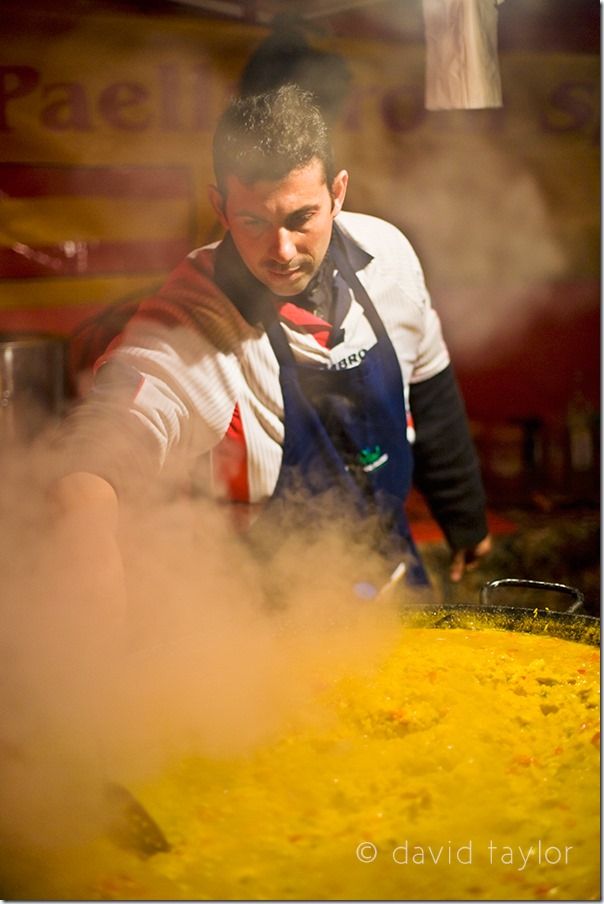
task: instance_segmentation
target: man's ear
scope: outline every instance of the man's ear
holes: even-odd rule
[[[332,214],[334,217],[339,213],[343,206],[347,188],[349,176],[347,170],[341,170],[334,178],[331,186],[332,204]]]
[[[229,227],[226,217],[225,209],[226,203],[224,197],[216,185],[208,185],[208,198],[213,209],[221,224],[226,231]]]

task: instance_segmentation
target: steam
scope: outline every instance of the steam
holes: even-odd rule
[[[385,601],[377,607],[352,597],[350,577],[359,566],[359,548],[349,549],[336,528],[301,547],[291,537],[268,569],[233,533],[225,512],[208,500],[177,498],[145,509],[133,507],[123,512],[120,533],[128,587],[128,618],[117,633],[111,602],[96,595],[80,549],[60,549],[64,540],[50,516],[45,488],[60,462],[43,442],[16,455],[4,454],[0,512],[4,525],[0,565],[3,576],[2,612],[3,630],[0,689],[2,703],[0,836],[14,851],[55,850],[103,830],[102,790],[106,782],[119,782],[131,788],[186,753],[222,757],[249,751],[300,719],[313,718],[312,701],[318,690],[347,670],[366,667],[396,636],[396,607]],[[367,551],[364,569],[369,578],[377,576],[377,565]]]
[[[409,237],[420,257],[433,300],[443,323],[445,336],[456,361],[478,363],[485,358],[491,362],[499,347],[506,348],[545,310],[552,311],[551,285],[567,275],[571,264],[556,226],[545,187],[523,161],[499,146],[489,134],[455,135],[453,130],[449,142],[425,140],[420,149],[391,146],[392,170],[398,161],[399,174],[395,191],[391,182],[363,169],[352,171],[349,208],[361,208],[362,198],[365,208],[394,222]],[[469,157],[476,163],[469,167]]]
[[[101,787],[109,780],[132,787],[186,752],[222,757],[252,749],[295,720],[313,717],[312,696],[345,670],[360,668],[379,655],[397,634],[395,604],[383,601],[379,608],[350,597],[351,578],[361,561],[369,579],[380,572],[368,551],[347,546],[336,526],[304,543],[286,542],[268,569],[233,535],[225,512],[207,500],[173,500],[122,512],[120,543],[125,561],[129,608],[123,631],[116,627],[114,604],[87,568],[87,536],[59,537],[46,501],[45,489],[60,463],[44,440],[32,447],[1,452],[0,518],[3,526],[0,553],[2,632],[0,666],[0,838],[11,851],[55,849],[76,838],[94,837],[102,825]],[[389,131],[378,122],[379,90],[387,58],[380,57],[361,84],[369,100],[358,130],[341,128],[342,165],[352,169],[347,209],[379,214],[403,229],[418,250],[455,361],[490,359],[552,303],[548,287],[572,268],[553,222],[547,190],[520,155],[515,156],[493,136],[424,129],[422,136]],[[211,93],[218,97],[232,77],[231,54],[212,54],[215,78]],[[138,45],[127,32],[127,59],[145,61],[144,32]],[[182,60],[198,64],[199,44],[183,50]],[[182,159],[182,136],[174,135],[175,159]],[[401,3],[402,24],[418,13]],[[79,159],[76,135],[69,159]],[[138,159],[136,143],[126,155]]]

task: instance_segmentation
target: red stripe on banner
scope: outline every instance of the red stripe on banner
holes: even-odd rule
[[[190,196],[192,191],[188,169],[179,167],[146,167],[126,166],[114,167],[44,166],[0,163],[0,191],[5,197],[14,198],[57,196],[137,198],[154,199],[167,199]]]
[[[107,311],[110,302],[89,304],[81,303],[64,306],[32,307],[27,308],[23,307],[7,309],[0,308],[0,334],[14,332],[47,332],[65,336],[71,333],[83,322],[93,317],[99,316]],[[141,298],[156,287],[151,285],[147,293],[142,290],[140,294]]]
[[[66,242],[60,244],[34,247],[18,243],[10,248],[0,248],[0,279],[10,279],[100,275],[109,274],[125,274],[162,271],[173,268],[190,250],[190,244],[186,238],[168,240],[112,241]]]

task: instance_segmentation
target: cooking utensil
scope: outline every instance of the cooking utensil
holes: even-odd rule
[[[402,607],[403,624],[426,627],[462,628],[468,630],[491,628],[513,632],[544,634],[597,646],[600,640],[600,619],[577,612],[584,602],[583,594],[578,589],[562,584],[509,578],[490,582],[482,587],[480,593],[480,604],[411,605]],[[144,859],[157,853],[169,851],[171,846],[155,820],[126,788],[111,781],[106,788],[106,799],[109,809],[108,834],[116,844],[134,852]],[[572,598],[573,602],[565,613],[541,607],[497,606],[491,604],[493,593],[501,587],[527,589],[537,592],[541,591],[556,592]],[[405,563],[399,563],[388,580],[373,597],[375,601],[384,597],[398,584],[405,574]],[[153,651],[145,650],[145,656]]]
[[[65,340],[59,336],[36,332],[17,332],[13,333],[0,333],[0,438],[4,443],[29,442],[52,420],[57,421],[63,412],[65,401]]]
[[[406,572],[406,565],[404,562],[400,562],[396,567],[387,581],[379,590],[376,596],[378,600],[382,598],[390,592],[403,578]]]
[[[411,626],[461,628],[468,630],[479,630],[487,628],[506,631],[524,633],[545,634],[580,643],[596,646],[600,644],[600,618],[576,613],[553,611],[544,609],[509,606],[494,606],[484,607],[471,604],[446,604],[439,606],[405,607],[402,617],[404,624]]]
[[[366,581],[359,581],[353,585],[353,591],[359,599],[378,600],[389,594],[389,593],[402,579],[406,572],[406,564],[401,561],[395,568],[386,582],[378,589],[373,583]]]
[[[107,808],[107,835],[120,847],[131,851],[145,859],[157,853],[171,851],[171,846],[160,828],[147,811],[125,787],[115,782],[108,782],[105,787],[105,801]]]
[[[336,867],[331,877],[324,864],[340,863],[364,832],[377,795],[386,826],[366,847],[370,857],[379,852],[377,870],[394,823],[403,816],[405,830],[421,838],[468,838],[471,825],[474,850],[512,840],[524,849],[537,838],[549,839],[562,818],[577,829],[571,844],[585,844],[593,888],[597,879],[597,809],[591,802],[597,777],[597,651],[583,644],[597,642],[599,620],[571,613],[552,613],[541,608],[462,606],[403,609],[403,617],[431,630],[402,630],[396,646],[401,656],[385,662],[368,682],[363,673],[346,677],[342,697],[328,696],[344,715],[346,745],[338,729],[328,744],[311,729],[311,737],[255,753],[252,770],[246,763],[224,772],[223,763],[191,763],[158,780],[157,792],[177,815],[183,843],[178,860],[193,864],[200,850],[208,852],[208,870],[174,864],[175,884],[202,897],[214,897],[217,889],[224,892],[241,838],[248,838],[249,826],[265,816],[258,847],[246,862],[244,853],[226,896],[235,899],[259,887],[278,898],[292,890],[312,900],[316,886],[306,885],[309,851],[321,858],[333,835],[338,839],[329,858],[319,859],[318,883],[332,880],[341,897],[359,896],[357,879]],[[425,892],[423,858],[421,870],[403,883],[403,896],[437,898],[439,889],[460,891],[446,866]],[[501,868],[492,886],[486,884],[496,867],[492,858],[457,898],[488,897],[485,889],[509,892],[510,871]],[[374,898],[373,889],[385,889],[387,899],[398,886],[372,877],[361,891]],[[376,793],[375,762],[393,774]],[[530,898],[542,879],[537,869],[521,890]],[[529,634],[566,634],[571,625],[573,643]],[[581,784],[572,784],[574,764],[581,766]],[[222,796],[226,788],[239,792],[225,803]],[[311,811],[311,846],[304,844]],[[314,813],[324,808],[330,815],[324,822]],[[220,814],[208,831],[207,814]],[[584,869],[579,865],[577,882],[582,889]],[[560,886],[567,898],[576,885]],[[370,826],[378,834],[381,825],[375,819]],[[292,798],[291,786],[305,790]],[[442,813],[460,813],[443,821]],[[580,723],[582,738],[573,737]],[[574,807],[574,793],[582,801]]]
[[[580,611],[584,608],[585,600],[584,595],[576,588],[564,584],[525,579],[511,578],[505,578],[491,581],[483,585],[480,590],[480,605],[490,605],[494,592],[499,588],[520,588],[544,592],[552,592],[570,596],[575,600],[565,611],[572,614]]]

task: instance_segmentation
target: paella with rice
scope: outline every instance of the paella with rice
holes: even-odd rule
[[[171,848],[144,860],[116,848],[104,837],[74,858],[60,889],[62,895],[91,899],[306,900],[400,900],[597,899],[599,895],[599,650],[591,643],[481,626],[439,628],[420,624],[407,625],[382,661],[330,683],[327,676],[306,714],[280,736],[246,754],[235,757],[184,756],[162,773],[132,790],[165,833]]]

